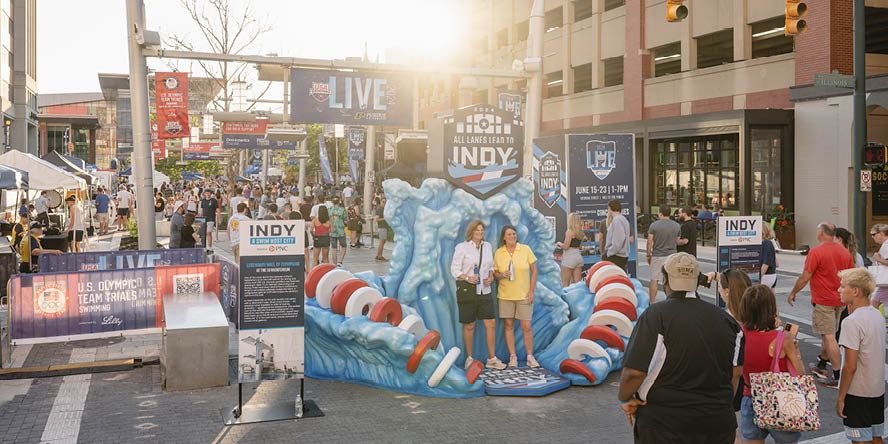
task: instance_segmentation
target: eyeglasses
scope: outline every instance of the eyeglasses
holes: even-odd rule
[[[871,233],[871,236],[874,237],[879,233],[877,232],[875,233]]]

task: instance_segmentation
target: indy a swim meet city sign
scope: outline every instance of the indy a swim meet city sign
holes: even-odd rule
[[[523,158],[524,133],[523,122],[517,119],[513,113],[505,111],[491,105],[473,105],[456,110],[452,116],[446,118],[443,123],[443,145],[446,162],[444,173],[445,178],[455,186],[463,189],[481,199],[486,199],[520,178]]]

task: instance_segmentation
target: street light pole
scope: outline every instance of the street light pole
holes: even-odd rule
[[[853,63],[855,82],[853,97],[853,123],[854,127],[853,154],[854,177],[852,181],[853,185],[853,229],[855,236],[858,240],[858,248],[862,255],[866,256],[867,239],[865,194],[859,189],[860,173],[863,161],[863,152],[866,141],[867,132],[866,109],[866,71],[865,48],[865,0],[853,0],[854,16]]]
[[[129,77],[130,86],[133,138],[132,170],[136,192],[136,220],[138,224],[138,241],[139,249],[144,250],[154,249],[156,245],[156,235],[153,208],[153,167],[150,137],[147,66],[138,38],[144,36],[145,28],[144,5],[142,0],[128,0],[126,4],[127,18],[127,34],[130,72]]]
[[[528,60],[536,63],[533,72],[527,83],[527,108],[525,125],[524,156],[524,177],[529,177],[532,173],[533,139],[539,137],[541,122],[541,114],[543,79],[542,58],[545,29],[545,23],[544,0],[534,0],[529,21],[530,34],[528,41]]]

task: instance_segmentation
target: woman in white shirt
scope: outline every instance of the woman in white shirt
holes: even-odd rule
[[[495,356],[495,331],[496,325],[491,284],[493,280],[493,252],[491,244],[483,240],[485,225],[477,219],[470,222],[466,230],[465,241],[456,245],[451,265],[451,274],[457,281],[457,302],[460,322],[463,326],[463,334],[467,358],[465,364],[466,370],[474,361],[472,356],[474,337],[474,328],[477,320],[484,321],[488,356],[486,363],[487,368],[501,370],[506,368],[505,364]]]
[[[69,210],[68,217],[69,215],[68,223],[66,227],[67,235],[69,243],[69,251],[77,252],[81,252],[81,247],[80,243],[84,240],[84,231],[83,212],[81,207],[74,196],[68,196],[65,200]]]
[[[870,233],[872,238],[875,243],[880,245],[879,251],[873,255],[872,259],[874,263],[884,266],[888,266],[888,225],[884,224],[876,224],[871,228]],[[888,304],[888,286],[881,286],[878,277],[879,273],[875,273],[874,279],[876,279],[877,287],[875,292],[872,297],[872,305],[877,308],[881,305]]]

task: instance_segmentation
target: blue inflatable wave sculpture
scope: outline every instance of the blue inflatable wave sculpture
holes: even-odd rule
[[[385,296],[399,301],[405,315],[416,314],[424,321],[426,329],[440,333],[441,343],[437,350],[427,350],[415,374],[407,372],[406,364],[418,341],[412,333],[385,323],[371,322],[364,315],[349,319],[321,307],[311,298],[306,304],[306,375],[316,378],[340,380],[409,393],[440,397],[470,397],[483,395],[483,383],[468,384],[462,365],[466,358],[462,353],[438,386],[430,388],[427,380],[451,347],[464,348],[455,297],[455,282],[449,271],[455,245],[463,241],[466,228],[474,218],[485,223],[485,239],[497,249],[502,226],[509,225],[516,227],[519,242],[529,246],[537,258],[538,274],[532,323],[535,356],[545,368],[558,373],[560,361],[567,358],[567,346],[581,334],[593,312],[593,295],[583,282],[561,289],[560,267],[553,259],[555,237],[552,226],[531,206],[533,185],[523,178],[487,200],[481,200],[441,179],[427,179],[418,189],[394,178],[383,184],[388,203],[385,208],[385,218],[395,233],[396,243],[387,273],[382,278],[369,271],[355,274]],[[596,383],[601,383],[611,371],[619,369],[622,352],[610,347],[607,351],[613,365],[609,367],[604,357],[583,359],[596,376]],[[474,358],[483,362],[487,356],[483,323],[476,324]],[[502,321],[497,319],[496,356],[508,362]],[[515,322],[516,350],[520,360],[525,359],[522,331]],[[634,281],[639,302],[638,315],[646,308],[648,298],[639,282]],[[579,375],[565,374],[574,384],[589,385],[589,381]]]

